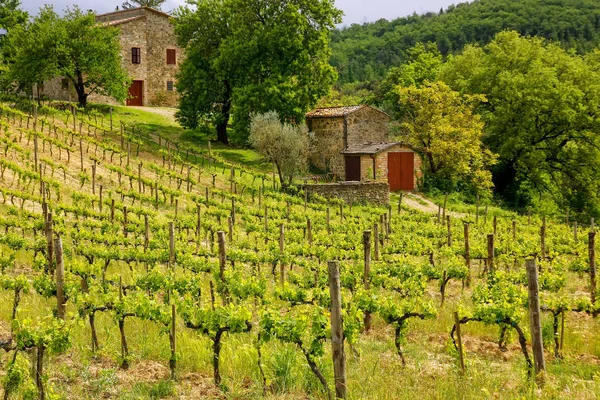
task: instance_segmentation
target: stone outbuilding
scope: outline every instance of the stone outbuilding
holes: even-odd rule
[[[345,163],[345,181],[388,181],[390,191],[403,190],[415,190],[418,184],[418,180],[421,175],[421,159],[409,148],[400,143],[384,143],[367,144],[342,151]]]
[[[119,38],[122,50],[122,64],[132,81],[129,91],[129,97],[126,102],[127,105],[147,106],[159,106],[176,107],[178,98],[175,86],[175,76],[184,56],[183,48],[178,48],[172,22],[172,16],[158,10],[147,7],[132,8],[95,16],[97,23],[106,26],[118,27],[120,31]],[[77,99],[76,93],[71,83],[66,79],[58,78],[44,83],[43,94],[50,98],[62,100]],[[87,100],[94,102],[118,104],[114,98],[92,94]]]
[[[388,125],[391,119],[387,114],[373,107],[365,105],[338,107],[316,109],[306,114],[308,129],[313,135],[309,160],[313,166],[327,173],[332,173],[337,180],[350,181],[384,181],[389,183],[390,190],[415,190],[422,175],[421,168],[421,159],[409,148],[399,143],[389,141]]]

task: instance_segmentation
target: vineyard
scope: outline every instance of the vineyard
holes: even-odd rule
[[[169,136],[143,130],[111,113],[77,111],[65,105],[26,109],[5,101],[0,106],[0,371],[4,398],[75,399],[110,398],[334,398],[341,388],[335,377],[343,367],[346,383],[342,390],[348,398],[408,398],[418,394],[425,398],[596,398],[600,393],[600,340],[597,336],[600,307],[596,297],[595,236],[593,222],[498,212],[479,211],[458,218],[449,210],[429,215],[409,208],[394,194],[390,208],[345,204],[338,201],[282,194],[272,174],[227,161],[209,147],[174,142]],[[536,260],[546,372],[535,378],[528,307],[527,261]]]

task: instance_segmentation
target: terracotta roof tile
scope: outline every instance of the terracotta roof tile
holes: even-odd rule
[[[356,105],[354,106],[333,107],[329,108],[318,108],[308,112],[305,116],[309,118],[320,117],[342,117],[357,111],[366,106],[362,105]]]
[[[342,154],[353,154],[357,155],[364,154],[377,154],[392,147],[396,145],[401,145],[401,142],[382,142],[378,143],[367,143],[359,147],[351,148],[345,149],[347,150],[342,151]]]
[[[106,26],[113,26],[122,24],[130,22],[136,20],[140,19],[145,18],[145,15],[138,15],[140,16],[136,16],[124,19],[109,21],[103,22],[99,22],[99,25]]]

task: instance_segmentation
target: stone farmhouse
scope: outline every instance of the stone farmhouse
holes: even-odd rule
[[[309,131],[312,132],[313,138],[310,155],[311,164],[321,170],[333,174],[339,180],[365,182],[387,182],[391,191],[416,189],[418,180],[422,177],[420,157],[401,143],[389,141],[388,126],[391,118],[383,112],[367,105],[315,109],[305,114]]]
[[[175,76],[179,65],[183,59],[184,53],[182,49],[177,46],[175,33],[171,21],[172,17],[168,14],[148,7],[138,7],[140,8],[122,10],[96,16],[97,23],[106,26],[120,27],[120,40],[122,51],[122,64],[132,81],[129,91],[129,97],[126,102],[127,105],[144,106],[162,106],[175,107],[178,99],[175,86]],[[76,93],[70,82],[66,79],[59,78],[44,83],[43,94],[50,98],[62,100],[76,99]],[[118,104],[114,98],[92,94],[88,99],[92,102]]]

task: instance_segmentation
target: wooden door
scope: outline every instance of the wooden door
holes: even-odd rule
[[[414,190],[414,152],[390,152],[388,155],[388,181],[391,191],[404,190]]]
[[[361,156],[345,156],[345,181],[361,181]]]
[[[129,88],[129,96],[126,102],[128,106],[143,106],[143,81],[139,80],[134,80]]]

